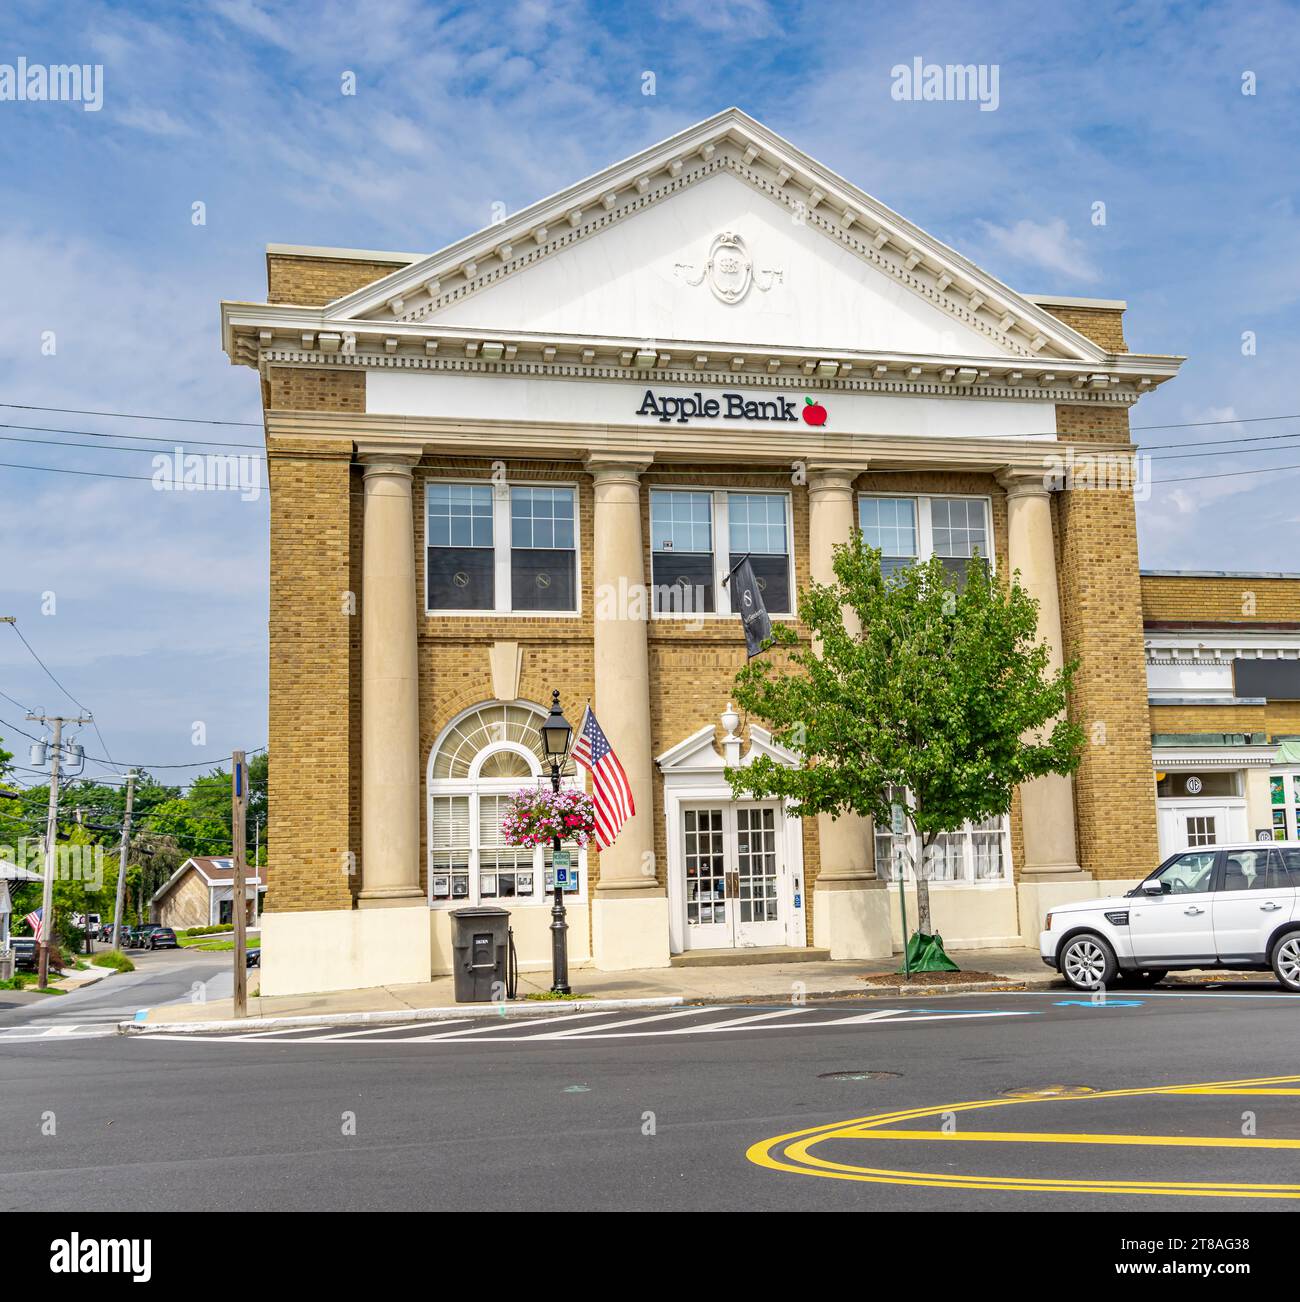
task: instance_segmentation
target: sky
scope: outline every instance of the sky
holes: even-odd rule
[[[1125,335],[1132,350],[1187,355],[1182,374],[1133,408],[1134,436],[1153,453],[1153,488],[1138,508],[1143,568],[1300,571],[1300,227],[1297,223],[1300,9],[1272,0],[1250,4],[776,3],[772,0],[642,0],[638,3],[202,0],[186,3],[7,0],[0,15],[0,64],[102,64],[102,105],[0,101],[0,580],[0,616],[12,615],[57,685],[7,626],[0,626],[0,738],[26,763],[23,708],[96,717],[82,736],[94,774],[135,763],[182,781],[237,749],[266,743],[267,494],[156,492],[151,457],[172,442],[260,443],[256,373],[231,366],[219,347],[219,300],[265,298],[264,245],[273,242],[430,252],[491,222],[496,204],[512,212],[734,103],[1019,291],[1126,299]],[[998,106],[893,99],[891,69],[914,60],[998,67]],[[149,415],[229,424],[146,421]]]

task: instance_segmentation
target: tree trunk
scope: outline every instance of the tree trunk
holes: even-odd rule
[[[924,935],[934,935],[931,923],[930,900],[928,888],[928,874],[926,864],[926,852],[933,840],[932,836],[928,840],[922,837],[920,862],[916,866],[916,890],[918,919],[917,930]]]

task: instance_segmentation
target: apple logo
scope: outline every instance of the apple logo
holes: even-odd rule
[[[805,397],[805,406],[802,410],[803,420],[808,424],[814,426],[821,426],[827,421],[827,409],[821,404],[816,402],[810,397]]]

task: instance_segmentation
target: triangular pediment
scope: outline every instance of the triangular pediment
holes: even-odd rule
[[[1100,361],[1104,350],[734,108],[334,303],[325,310],[328,319],[637,340],[709,340],[743,346],[833,348],[944,356]]]

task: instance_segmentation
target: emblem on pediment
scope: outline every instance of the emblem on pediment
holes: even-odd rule
[[[722,303],[733,304],[743,301],[752,286],[766,293],[774,284],[783,282],[783,271],[772,268],[756,269],[743,238],[734,232],[723,232],[713,239],[705,265],[681,263],[675,264],[675,272],[692,288],[706,282],[713,293]]]

